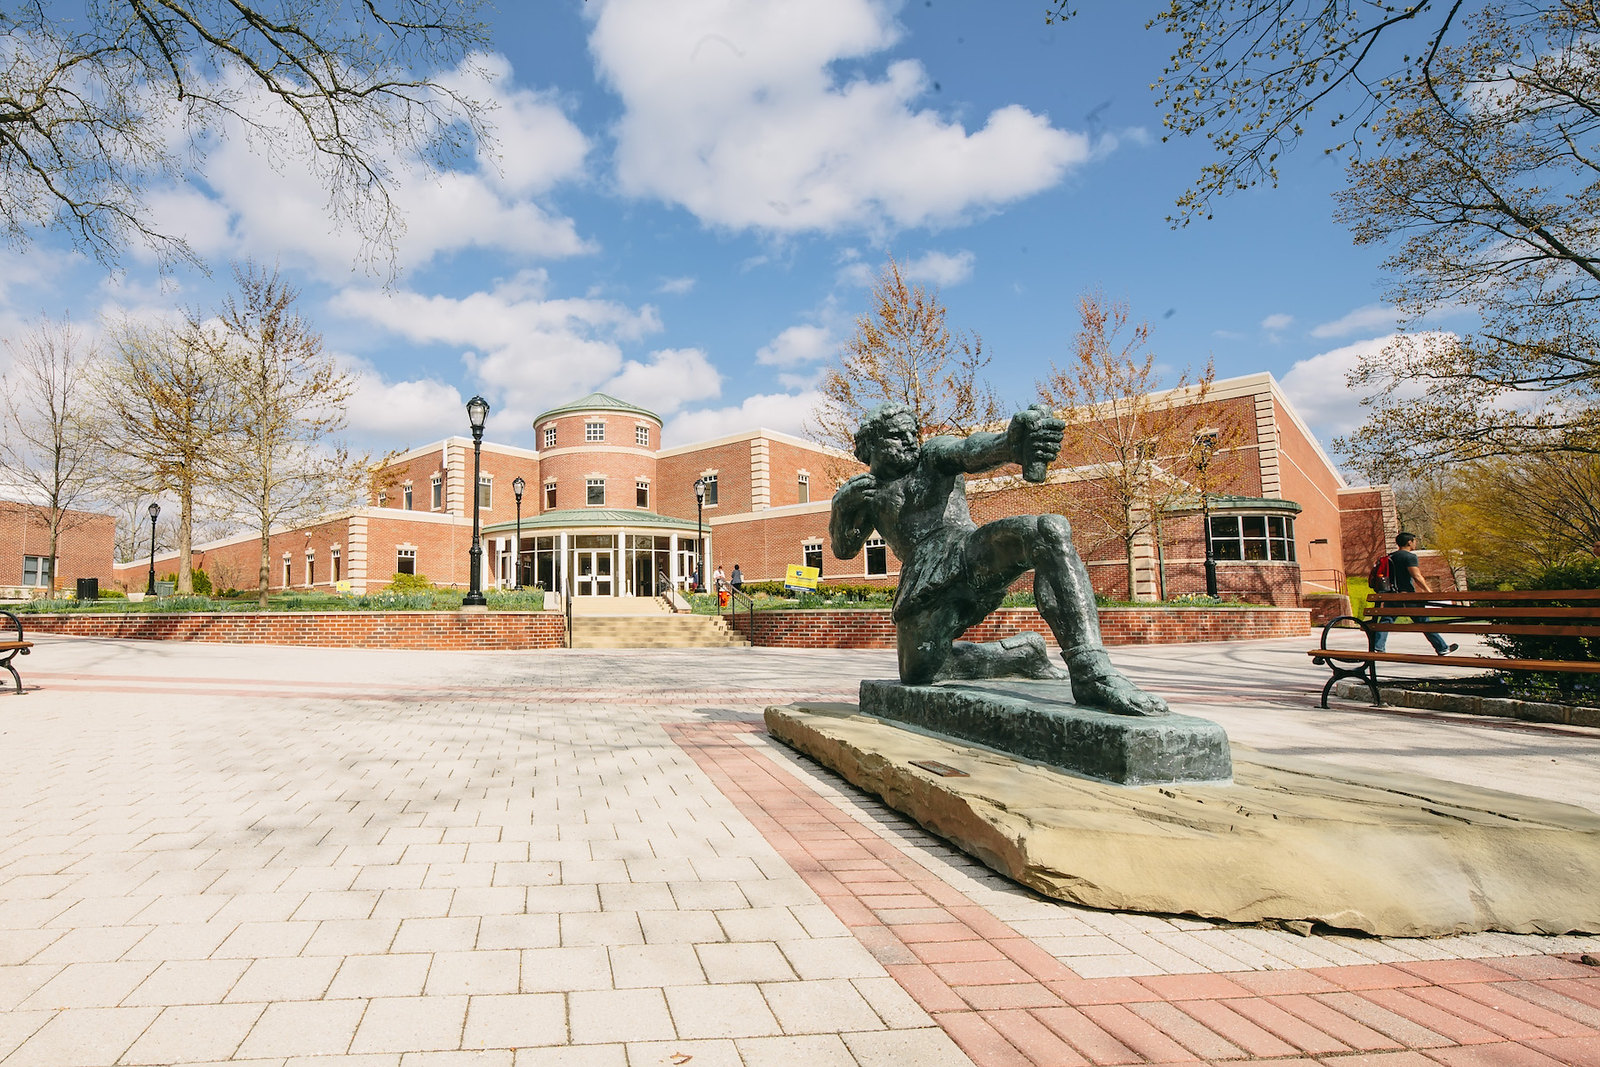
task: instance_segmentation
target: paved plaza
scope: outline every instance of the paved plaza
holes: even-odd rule
[[[763,734],[763,707],[803,699],[852,700],[860,678],[893,676],[893,653],[759,649],[494,653],[344,651],[42,637],[22,666],[28,693],[0,698],[0,1067],[230,1063],[277,1067],[803,1067],[1266,1062],[1297,1065],[1600,1065],[1600,965],[1600,938],[1479,934],[1432,940],[1377,939],[1083,909],[1046,900],[1005,880]],[[1219,720],[1239,746],[1546,797],[1600,811],[1600,731],[1315,702],[1327,672],[1311,665],[1300,640],[1113,649],[1115,661],[1179,710]]]

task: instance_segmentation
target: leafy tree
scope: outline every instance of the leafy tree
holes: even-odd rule
[[[1076,525],[1090,552],[1110,540],[1121,544],[1126,561],[1130,597],[1136,588],[1135,545],[1141,538],[1157,533],[1163,512],[1177,504],[1196,500],[1201,481],[1208,492],[1226,473],[1235,456],[1241,429],[1225,410],[1208,405],[1215,373],[1210,363],[1192,380],[1187,368],[1168,391],[1159,380],[1147,322],[1129,328],[1129,308],[1095,292],[1080,298],[1080,325],[1072,358],[1065,368],[1052,363],[1050,377],[1038,385],[1039,396],[1066,422],[1062,451],[1089,479],[1073,487],[1071,511],[1090,520],[1089,530]]]
[[[1571,560],[1600,555],[1600,457],[1580,454],[1544,454],[1488,459],[1455,469],[1444,477],[1448,488],[1435,515],[1437,547],[1450,549],[1471,574],[1474,584],[1524,583],[1540,573]]]
[[[0,72],[0,216],[12,245],[25,248],[43,227],[63,229],[80,249],[109,264],[118,263],[131,241],[147,244],[165,262],[194,256],[182,239],[158,229],[144,197],[151,183],[181,173],[187,158],[203,154],[207,141],[237,122],[274,163],[313,167],[327,186],[333,208],[389,254],[400,225],[390,198],[394,161],[413,154],[438,167],[462,153],[480,131],[480,104],[427,74],[454,65],[487,42],[487,29],[478,17],[483,0],[366,0],[354,4],[236,0],[88,0],[72,19],[42,0],[19,0],[0,11],[5,56]]]
[[[1442,463],[1539,452],[1600,453],[1600,217],[1600,77],[1600,14],[1593,3],[1562,0],[1529,17],[1522,5],[1490,4],[1465,22],[1470,38],[1463,44],[1438,48],[1415,81],[1396,86],[1377,128],[1382,137],[1381,154],[1352,162],[1340,212],[1360,243],[1399,242],[1385,266],[1395,276],[1390,299],[1413,317],[1444,305],[1475,309],[1480,325],[1463,335],[1408,336],[1358,366],[1351,383],[1367,394],[1370,417],[1342,446],[1364,467],[1383,462],[1412,472]]]
[[[346,405],[356,381],[323,352],[321,336],[293,308],[299,292],[282,281],[279,275],[252,263],[234,267],[238,295],[227,297],[221,313],[232,394],[226,406],[231,418],[226,448],[221,451],[220,490],[233,498],[260,538],[259,604],[266,607],[270,578],[270,533],[275,526],[291,523],[325,510],[330,495],[339,495],[335,483],[365,478],[365,465],[353,465],[342,451],[324,449],[331,436],[346,424]]]
[[[49,532],[50,583],[56,581],[59,538],[81,519],[77,507],[87,501],[100,484],[103,472],[93,429],[94,414],[87,377],[88,368],[99,354],[68,321],[57,323],[44,318],[17,340],[4,342],[12,364],[0,381],[0,463],[25,496],[44,508]]]
[[[889,401],[906,404],[916,415],[924,439],[940,434],[965,435],[1004,416],[999,401],[980,375],[990,361],[979,337],[952,331],[946,323],[947,310],[935,291],[906,282],[898,263],[891,257],[871,287],[871,309],[856,318],[854,333],[839,352],[837,364],[825,371],[820,387],[822,398],[807,427],[816,440],[849,452],[853,447],[855,432],[866,412]]]
[[[123,484],[146,494],[170,494],[178,502],[177,544],[178,548],[177,593],[190,593],[191,556],[196,502],[219,483],[224,439],[233,425],[231,371],[224,342],[211,330],[191,318],[180,323],[146,323],[125,319],[111,326],[110,335],[114,353],[94,382],[104,460]]]

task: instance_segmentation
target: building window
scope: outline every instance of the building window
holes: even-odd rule
[[[1295,562],[1297,558],[1294,537],[1294,519],[1290,516],[1272,515],[1211,516],[1209,530],[1213,557],[1218,560]]]
[[[557,483],[553,480],[546,483],[544,487],[544,506],[546,510],[554,510],[557,506]]]
[[[718,502],[718,479],[716,474],[703,475],[704,505],[708,507],[716,506]]]
[[[810,499],[809,490],[809,474],[803,472],[798,474],[797,481],[797,501],[800,503],[808,503]]]
[[[551,425],[544,428],[543,433],[543,447],[546,449],[552,449],[556,446],[557,432],[555,425]]]
[[[416,575],[416,548],[398,548],[397,553],[397,560],[396,569],[397,573]]]
[[[306,566],[305,570],[307,587],[311,587],[316,584],[315,573],[315,560],[313,552],[309,551],[306,554]]]
[[[336,584],[342,580],[341,561],[341,549],[335,548],[330,551],[330,557],[332,573],[332,582]]]
[[[22,584],[26,586],[51,586],[51,570],[49,557],[39,556],[24,556]]]
[[[885,576],[888,572],[886,542],[880,537],[873,537],[868,540],[865,545],[866,575],[871,576]]]
[[[288,589],[292,584],[292,559],[287,553],[283,558],[283,588]]]
[[[818,571],[820,576],[823,562],[823,547],[821,542],[803,544],[803,565]]]
[[[386,506],[388,497],[386,490],[379,490],[377,499],[379,508]]]
[[[636,507],[648,509],[649,505],[649,481],[645,479],[638,479],[636,482]]]
[[[489,509],[492,505],[492,475],[480,475],[478,485],[478,493],[477,506],[482,509]]]
[[[605,478],[588,478],[586,482],[586,505],[591,506],[605,506]]]
[[[403,486],[403,509],[408,510],[413,510],[413,487],[409,482]]]
[[[643,447],[649,447],[650,443],[650,432],[648,426],[636,426],[636,445]]]
[[[585,442],[603,442],[605,439],[605,423],[602,421],[585,422]]]
[[[441,475],[434,475],[431,479],[431,502],[430,506],[432,510],[441,510],[443,505],[442,480]]]

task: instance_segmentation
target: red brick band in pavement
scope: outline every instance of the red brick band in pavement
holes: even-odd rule
[[[1084,979],[750,745],[751,723],[673,724],[668,732],[891,974],[979,1066],[1239,1062],[1366,1067],[1468,1067],[1600,1067],[1600,972],[1568,958],[1544,956],[1133,978]]]

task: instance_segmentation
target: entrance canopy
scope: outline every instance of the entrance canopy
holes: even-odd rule
[[[697,523],[642,510],[585,508],[552,510],[521,519],[521,544],[517,545],[517,522],[502,522],[483,528],[487,559],[496,587],[533,586],[580,597],[656,596],[673,586],[682,586],[689,575],[695,573],[701,556]]]

